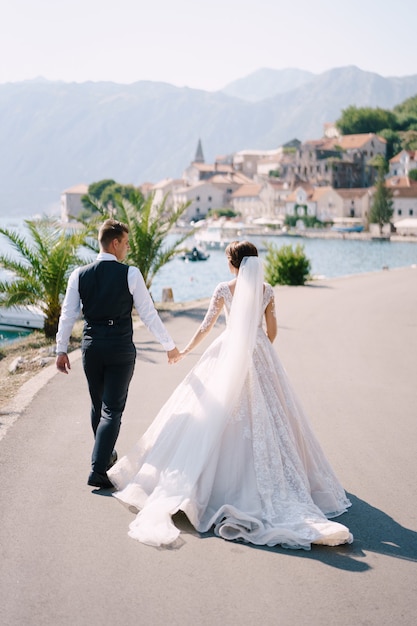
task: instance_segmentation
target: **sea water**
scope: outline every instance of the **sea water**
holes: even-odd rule
[[[265,242],[273,243],[276,247],[301,244],[311,264],[311,276],[318,278],[332,278],[396,268],[417,265],[417,242],[401,242],[343,239],[298,238],[288,236],[270,237],[253,237],[249,239],[259,248],[261,258],[265,256]],[[196,262],[185,261],[177,257],[161,269],[152,282],[151,292],[155,301],[162,300],[162,290],[168,287],[172,288],[174,301],[183,302],[210,297],[218,282],[231,279],[224,250],[210,250],[209,260]]]
[[[0,326],[0,347],[11,343],[17,340],[30,334],[33,331],[26,329],[18,329],[10,330],[8,327],[7,330],[4,326]]]

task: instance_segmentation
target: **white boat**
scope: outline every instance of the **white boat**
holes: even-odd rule
[[[43,329],[45,316],[40,308],[32,305],[24,306],[0,307],[0,330],[21,329]]]
[[[210,228],[200,230],[199,232],[194,235],[196,241],[199,246],[203,245],[208,248],[217,249],[221,249],[226,247],[230,242],[234,240],[229,238],[225,236],[221,229],[215,228],[210,227]]]
[[[203,227],[197,229],[194,234],[194,238],[198,245],[208,248],[215,249],[223,249],[231,242],[242,238],[242,232],[246,225],[240,222],[224,221],[219,220],[214,223],[210,223]]]

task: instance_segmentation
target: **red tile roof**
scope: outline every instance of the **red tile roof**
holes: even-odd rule
[[[233,198],[242,197],[258,197],[262,189],[263,185],[259,184],[244,184],[239,187],[232,195]]]

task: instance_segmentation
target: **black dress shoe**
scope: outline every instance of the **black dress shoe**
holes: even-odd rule
[[[118,458],[117,451],[114,449],[111,454],[110,460],[108,466],[107,465],[107,470],[108,470],[116,463]]]
[[[90,486],[93,486],[102,489],[114,488],[114,486],[106,474],[102,474],[94,471],[92,471],[89,476],[87,484]]]

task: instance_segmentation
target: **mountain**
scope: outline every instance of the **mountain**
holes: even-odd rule
[[[255,102],[229,95],[223,91],[213,92],[175,87],[165,83],[142,81],[127,86],[108,82],[67,83],[42,81],[0,84],[0,216],[42,213],[51,205],[58,205],[62,190],[81,182],[88,183],[111,177],[123,183],[156,182],[165,177],[179,177],[194,157],[198,139],[201,138],[206,162],[213,162],[215,156],[249,148],[270,149],[296,137],[301,140],[322,137],[323,123],[336,120],[343,109],[350,105],[390,108],[417,93],[417,75],[403,78],[385,78],[350,66],[331,70],[311,78],[307,83]],[[253,85],[253,75],[246,78],[247,85]],[[271,93],[266,86],[263,93]],[[244,83],[240,83],[242,95]]]
[[[288,137],[296,137],[301,140],[317,138],[321,137],[324,123],[337,120],[342,110],[351,105],[362,107],[368,106],[390,109],[412,95],[417,94],[417,75],[400,78],[385,78],[377,74],[363,71],[354,66],[333,69],[319,75],[306,85],[294,90],[274,97],[261,103],[265,110],[268,108],[280,113],[274,116],[274,121],[266,136],[260,137],[261,145],[268,140],[269,135],[281,137],[284,128]]]
[[[304,85],[312,80],[315,76],[313,73],[306,71],[293,68],[289,68],[281,70],[277,70],[266,68],[262,68],[249,75],[232,82],[222,89],[222,93],[251,102],[257,102],[270,97],[293,90]]]

